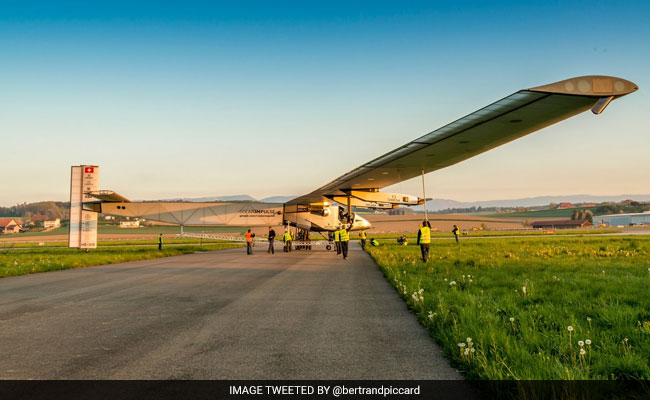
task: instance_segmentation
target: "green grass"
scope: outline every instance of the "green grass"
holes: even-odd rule
[[[122,234],[126,235],[133,234],[180,234],[181,230],[180,226],[156,226],[136,228],[120,228],[120,226],[99,224],[98,227],[98,234]],[[246,231],[247,227],[229,226],[185,226],[184,231],[190,233],[242,233]],[[3,237],[18,237],[39,236],[62,235],[67,235],[69,231],[69,227],[60,227],[47,232],[26,232],[17,234],[3,235]]]
[[[163,251],[158,251],[156,247],[121,247],[117,246],[94,249],[87,253],[76,249],[51,249],[43,248],[15,251],[0,251],[0,278],[42,272],[92,266],[166,257],[191,253],[199,251],[211,251],[240,247],[243,245],[236,243],[220,243],[200,246],[184,246],[164,247]]]
[[[457,246],[452,240],[431,243],[430,261],[425,265],[421,260],[418,247],[383,244],[379,247],[368,247],[368,251],[423,325],[441,346],[447,357],[471,379],[650,379],[650,236],[637,236],[626,238],[602,238],[586,237],[497,239],[486,241],[466,241]],[[469,337],[473,351],[465,354],[469,346]],[[591,345],[578,343],[590,339]]]
[[[0,242],[0,251],[10,249],[29,248],[68,247],[68,242],[55,241],[55,242],[44,241],[42,245],[37,242]],[[151,239],[103,240],[98,240],[98,247],[117,246],[149,246],[157,247],[157,238]],[[216,243],[232,243],[234,242],[223,240],[203,239],[202,242],[197,238],[164,238],[164,242],[165,246],[172,245],[185,245],[192,244],[194,245]]]
[[[569,229],[557,230],[552,233],[545,233],[540,230],[531,230],[493,231],[489,230],[477,231],[467,231],[467,235],[461,235],[461,239],[468,237],[488,237],[511,236],[527,236],[536,235],[551,236],[574,235],[609,234],[622,232],[621,230],[613,229],[581,229],[579,230]],[[367,233],[368,238],[385,239],[395,239],[403,235],[399,233],[387,233],[379,234]],[[433,231],[430,236],[436,238],[453,237],[452,232],[443,232]],[[412,239],[417,238],[417,232],[406,232],[407,238]],[[351,237],[355,238],[359,235],[353,232]]]
[[[497,213],[492,212],[478,213],[471,214],[477,216],[493,218],[512,218],[525,219],[548,218],[570,218],[575,210],[591,210],[595,215],[596,213],[597,207],[575,207],[577,208],[563,209],[552,209],[531,211],[519,212]]]

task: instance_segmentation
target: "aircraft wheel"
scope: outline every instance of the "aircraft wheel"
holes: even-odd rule
[[[326,250],[328,250],[328,251],[332,249],[332,246],[328,244],[327,246],[326,244]]]

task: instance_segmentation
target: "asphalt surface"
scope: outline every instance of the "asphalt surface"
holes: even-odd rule
[[[332,253],[322,251],[267,254],[261,251],[250,257],[241,249],[196,254],[0,279],[0,379],[459,379],[463,377],[448,362],[369,257],[357,244],[352,244],[350,259],[345,262]]]

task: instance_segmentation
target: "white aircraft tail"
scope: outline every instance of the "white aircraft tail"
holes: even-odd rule
[[[87,249],[97,247],[97,220],[98,214],[95,210],[92,203],[98,201],[88,192],[95,192],[98,190],[99,170],[99,166],[84,165],[71,167],[70,210],[69,239],[69,247]]]

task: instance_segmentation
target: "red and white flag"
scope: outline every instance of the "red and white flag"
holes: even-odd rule
[[[94,173],[94,167],[85,167],[84,172],[85,173]]]

